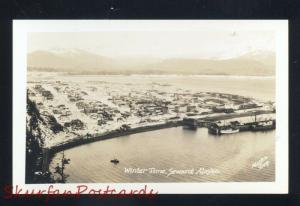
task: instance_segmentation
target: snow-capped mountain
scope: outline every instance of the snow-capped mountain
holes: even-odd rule
[[[145,58],[115,59],[99,55],[88,51],[77,49],[55,49],[47,51],[36,51],[28,54],[28,67],[32,69],[44,71],[62,71],[75,73],[94,74],[185,74],[232,75],[275,75],[275,53],[267,51],[251,51],[235,58],[217,59],[199,59],[175,58],[165,59]]]

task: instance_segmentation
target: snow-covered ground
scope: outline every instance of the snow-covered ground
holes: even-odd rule
[[[75,129],[65,126],[64,131],[54,134],[42,125],[45,147],[50,147],[67,142],[75,138],[80,138],[88,134],[103,134],[116,129],[120,129],[124,124],[128,125],[132,128],[163,123],[178,116],[180,120],[185,117],[189,106],[193,106],[191,112],[199,113],[211,111],[210,106],[216,106],[221,105],[220,101],[227,105],[233,105],[230,96],[221,97],[217,94],[191,91],[186,89],[179,88],[173,85],[161,84],[150,81],[142,81],[136,82],[126,81],[126,75],[123,81],[115,81],[113,77],[109,76],[72,76],[62,74],[43,72],[28,72],[28,80],[29,98],[36,102],[41,115],[53,115],[59,124],[64,125],[69,122],[78,119],[85,125],[80,129]],[[45,97],[37,87],[38,84],[45,91],[50,91],[53,96],[53,99]],[[270,109],[270,104],[266,104],[253,99],[247,101],[263,104],[262,109]],[[256,109],[250,109],[246,110],[236,110],[240,113],[245,111],[258,110]],[[88,109],[94,109],[98,111],[84,112]],[[98,120],[103,120],[102,124],[98,124]],[[80,101],[84,106],[77,106]],[[209,116],[208,115],[197,115],[198,117]],[[164,107],[168,107],[165,112]],[[108,114],[110,117],[104,117]],[[81,107],[87,108],[85,110]]]

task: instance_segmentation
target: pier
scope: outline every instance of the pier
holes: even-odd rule
[[[274,112],[268,111],[256,111],[254,112],[237,113],[227,114],[222,114],[213,116],[209,116],[202,118],[184,118],[183,123],[184,127],[190,129],[197,129],[197,127],[204,127],[208,128],[209,133],[217,135],[232,133],[247,131],[262,131],[271,130],[276,128],[276,120],[274,119],[261,120],[257,120],[257,115],[270,114],[274,114]],[[253,120],[245,122],[241,122],[242,118],[251,118],[252,116]]]

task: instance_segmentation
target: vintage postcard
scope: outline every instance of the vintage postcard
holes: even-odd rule
[[[105,20],[101,21],[51,20],[15,20],[13,24],[13,78],[13,186],[23,190],[49,190],[49,188],[64,191],[95,194],[105,187],[112,194],[131,191],[162,194],[179,193],[288,193],[288,20],[247,20],[127,21]]]

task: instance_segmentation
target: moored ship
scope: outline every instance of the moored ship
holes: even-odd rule
[[[239,129],[237,129],[230,127],[231,128],[222,129],[220,130],[220,134],[229,134],[238,133],[239,131]]]
[[[265,131],[275,129],[275,120],[268,120],[270,121],[257,122],[257,124],[252,125],[252,130],[255,131]]]
[[[217,123],[212,123],[208,129],[209,133],[217,135],[227,134],[231,134],[236,133],[240,131],[239,128],[236,127],[231,125],[221,125]]]

